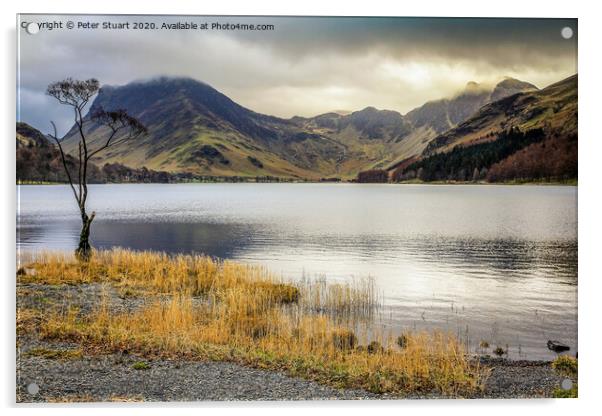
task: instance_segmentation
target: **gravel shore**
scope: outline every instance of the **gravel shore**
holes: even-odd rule
[[[361,390],[336,389],[305,380],[291,377],[278,372],[244,367],[233,363],[161,360],[148,361],[136,356],[113,354],[66,360],[35,357],[22,357],[17,367],[17,398],[19,402],[76,401],[216,401],[239,400],[323,400],[328,399],[351,400],[367,400],[404,398],[376,394]],[[550,397],[553,390],[561,384],[562,378],[551,369],[549,363],[499,360],[492,366],[492,373],[487,382],[485,390],[473,398],[541,398]],[[411,395],[405,398],[446,398],[436,393],[422,396]],[[28,386],[33,383],[39,387],[39,392],[31,395],[28,391]],[[136,363],[148,363],[148,369],[134,369]]]
[[[165,360],[146,362],[137,357],[127,357],[109,355],[70,361],[51,360],[38,358],[26,359],[21,364],[21,379],[17,390],[21,401],[55,401],[59,400],[86,401],[214,401],[237,400],[276,400],[373,399],[379,396],[360,390],[338,390],[312,382],[287,376],[281,373],[243,367],[232,363],[216,362],[170,361]],[[31,383],[36,383],[41,390],[35,395],[29,394],[26,387]],[[141,361],[149,364],[149,369],[133,369],[134,364]]]
[[[17,367],[17,402],[75,401],[213,401],[236,400],[323,400],[327,399],[354,400],[395,399],[400,397],[376,394],[361,390],[336,389],[274,371],[250,368],[227,362],[148,359],[130,354],[89,355],[80,353],[79,345],[42,341],[34,333],[18,336]],[[553,391],[564,379],[553,371],[549,362],[513,361],[502,359],[482,358],[482,364],[492,369],[483,392],[476,394],[473,398],[540,398],[551,397]],[[120,296],[116,289],[95,284],[72,286],[18,285],[18,306],[30,308],[60,308],[68,304],[77,304],[83,313],[89,312],[102,296],[108,296],[112,310],[133,311],[148,301],[141,298]],[[55,357],[44,355],[44,351],[79,351],[71,357],[61,353]],[[420,396],[413,395],[402,398],[446,398],[438,394],[427,394]]]
[[[517,361],[502,359],[489,358],[485,359],[481,359],[482,364],[492,369],[491,374],[487,381],[484,392],[476,397],[487,398],[541,398],[552,397],[552,393],[554,389],[559,387],[565,378],[554,371],[551,366],[551,362],[539,361]]]

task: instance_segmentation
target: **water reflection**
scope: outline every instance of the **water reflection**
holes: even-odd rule
[[[302,261],[304,257],[308,260],[327,262],[329,273],[340,276],[357,274],[357,270],[346,270],[340,259],[352,258],[375,267],[370,274],[381,276],[381,268],[394,267],[404,263],[404,259],[427,263],[432,267],[446,266],[476,277],[493,278],[529,277],[542,272],[549,272],[549,278],[557,278],[568,284],[577,284],[577,243],[573,241],[556,241],[532,242],[509,239],[497,239],[491,240],[470,238],[416,237],[401,240],[397,236],[381,235],[344,236],[291,233],[280,227],[230,223],[188,223],[97,221],[93,229],[93,245],[98,248],[129,247],[141,250],[157,250],[172,253],[204,253],[215,257],[254,260]],[[46,246],[50,241],[55,248],[68,250],[76,245],[80,225],[76,220],[20,226],[18,239],[22,247]]]

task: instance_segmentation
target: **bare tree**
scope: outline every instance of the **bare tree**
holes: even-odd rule
[[[69,78],[48,85],[47,94],[55,98],[62,104],[73,108],[76,133],[79,137],[77,144],[76,173],[69,170],[67,158],[62,143],[63,139],[59,139],[55,123],[51,121],[54,132],[53,138],[59,149],[63,166],[81,215],[82,225],[76,256],[83,260],[88,260],[91,254],[91,246],[89,240],[91,224],[95,217],[95,211],[88,215],[86,208],[86,203],[88,196],[87,176],[89,163],[94,156],[110,147],[138,137],[147,133],[146,127],[135,118],[131,116],[123,109],[107,111],[101,108],[96,109],[87,116],[84,115],[85,108],[94,95],[99,91],[100,85],[98,80],[90,79],[82,81]],[[105,128],[107,137],[97,141],[93,144],[89,142],[86,136],[86,123],[92,123]]]

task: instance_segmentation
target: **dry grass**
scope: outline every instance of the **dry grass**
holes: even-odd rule
[[[84,394],[82,395],[69,395],[57,397],[53,396],[45,398],[46,402],[53,403],[89,403],[98,402],[102,400],[95,399],[92,395],[88,394]],[[120,402],[118,403],[132,402],[136,403],[145,401],[143,397],[139,395],[133,395],[129,396],[123,395],[112,395],[105,399],[109,402]]]
[[[41,335],[46,338],[76,341],[83,345],[92,345],[110,351],[128,350],[151,356],[166,356],[233,361],[264,368],[276,369],[338,387],[360,387],[371,391],[403,394],[434,391],[456,396],[468,396],[481,387],[487,372],[468,357],[462,345],[452,335],[441,333],[404,333],[404,349],[398,347],[394,336],[368,326],[362,335],[356,335],[358,318],[372,313],[378,302],[372,283],[329,286],[326,282],[293,284],[277,278],[264,268],[217,260],[201,256],[170,256],[159,253],[114,250],[95,253],[90,264],[82,264],[48,253],[38,257],[29,267],[36,269],[36,274],[19,276],[19,280],[52,283],[110,282],[143,291],[171,294],[171,301],[157,301],[133,313],[112,313],[104,300],[91,315],[81,316],[75,310],[47,314],[40,326]],[[368,348],[360,344],[376,340],[383,348]],[[193,296],[201,296],[205,302],[192,302]]]
[[[53,396],[45,398],[46,402],[51,403],[87,403],[96,402],[92,395],[88,394],[84,394],[80,395],[76,394],[69,394],[71,395],[59,396],[55,397]]]
[[[16,315],[16,330],[17,336],[23,335],[29,332],[38,328],[43,319],[43,314],[41,311],[32,309],[18,308]],[[18,342],[18,336],[17,339]]]
[[[369,278],[359,279],[354,279],[343,284],[339,283],[329,283],[325,278],[315,280],[303,279],[299,284],[300,290],[302,294],[301,299],[301,307],[306,312],[315,312],[327,314],[334,319],[340,319],[343,317],[352,317],[356,319],[370,319],[381,304],[381,300],[379,295],[376,291],[373,279]]]

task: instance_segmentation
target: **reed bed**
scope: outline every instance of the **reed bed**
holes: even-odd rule
[[[322,279],[316,281],[286,282],[262,267],[217,260],[204,256],[170,256],[164,253],[112,250],[96,252],[88,263],[80,263],[55,253],[41,253],[19,275],[19,281],[52,284],[76,284],[90,282],[106,282],[118,286],[133,287],[146,293],[171,295],[168,302],[157,299],[131,314],[112,312],[106,299],[98,304],[94,311],[83,316],[73,309],[47,313],[39,327],[41,337],[79,342],[83,347],[92,346],[110,351],[128,350],[151,356],[166,356],[235,361],[254,366],[279,370],[338,387],[360,387],[371,391],[401,394],[437,392],[452,396],[469,396],[481,388],[487,371],[468,357],[463,345],[452,335],[440,332],[405,333],[403,346],[399,346],[395,335],[367,325],[364,334],[357,335],[357,319],[372,316],[380,303],[372,281],[368,280],[332,285]],[[204,302],[192,302],[195,297],[203,298]]]
[[[339,321],[351,318],[359,320],[371,320],[380,309],[382,305],[382,295],[376,291],[374,280],[370,278],[355,278],[343,283],[328,282],[325,277],[317,279],[303,278],[297,285],[301,293],[299,305],[304,312],[311,312],[325,314]]]

